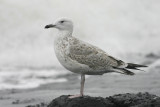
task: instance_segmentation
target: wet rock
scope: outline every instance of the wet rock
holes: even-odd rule
[[[93,97],[87,96],[75,98],[72,99],[68,98],[68,95],[63,95],[53,100],[47,107],[160,107],[160,97],[147,93],[142,93],[134,94],[128,93],[126,94],[120,94],[112,96],[106,98],[98,97]]]

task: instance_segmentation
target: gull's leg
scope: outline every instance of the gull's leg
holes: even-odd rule
[[[80,95],[83,96],[84,94],[84,87],[85,79],[85,75],[83,74],[81,74],[81,82]]]
[[[80,94],[71,96],[69,96],[69,98],[73,98],[80,97],[84,95],[84,87],[85,79],[85,75],[83,74],[81,74],[81,81],[80,86],[81,84],[80,90]]]

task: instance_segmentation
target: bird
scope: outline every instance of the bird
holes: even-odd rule
[[[106,73],[109,73],[114,72],[123,74],[128,75],[132,75],[136,74],[128,69],[137,70],[142,70],[138,68],[144,67],[148,67],[145,65],[143,65],[131,63],[127,63],[112,56],[107,53],[101,49],[95,46],[81,40],[77,38],[72,35],[73,31],[73,22],[69,19],[65,18],[61,18],[53,24],[49,24],[45,26],[45,29],[51,28],[55,28],[58,29],[59,33],[59,34],[55,36],[54,41],[54,50],[57,58],[60,63],[68,70],[74,73],[80,74],[81,75],[80,90],[80,94],[76,95],[69,96],[69,98],[73,98],[80,97],[84,96],[84,91],[85,75],[102,75]]]

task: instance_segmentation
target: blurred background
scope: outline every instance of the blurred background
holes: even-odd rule
[[[160,43],[160,0],[85,0],[31,0],[0,0],[0,90],[13,89],[24,89],[40,87],[44,89],[55,89],[62,90],[66,89],[70,90],[75,89],[79,90],[79,76],[64,69],[59,63],[54,54],[53,40],[58,31],[54,29],[45,30],[44,26],[48,24],[53,23],[58,19],[65,17],[71,19],[74,23],[74,31],[73,35],[78,38],[99,47],[117,58],[134,63],[145,64],[150,67],[143,69],[147,72],[139,71],[135,71],[137,75],[132,77],[119,74],[106,74],[102,76],[88,76],[86,83],[86,92],[97,92],[102,93],[107,90],[111,93],[132,92],[147,91],[160,95]],[[50,85],[55,84],[57,85]]]

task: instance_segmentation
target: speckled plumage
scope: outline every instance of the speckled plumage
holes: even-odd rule
[[[116,59],[110,56],[105,52],[97,47],[94,46],[80,40],[76,38],[71,35],[73,33],[66,32],[68,33],[65,32],[61,33],[61,36],[58,36],[55,40],[55,44],[54,44],[56,55],[62,65],[69,70],[73,72],[81,74],[82,73],[90,75],[99,75],[110,72],[114,72],[113,71],[112,67],[116,67],[125,66],[125,64],[123,61],[119,60]]]
[[[126,69],[131,69],[140,70],[136,67],[147,67],[143,65],[134,64],[130,63],[126,63],[113,57],[109,55],[105,52],[97,47],[82,41],[72,36],[73,29],[73,25],[72,21],[64,19],[61,19],[54,24],[50,24],[45,26],[45,28],[57,28],[59,31],[59,35],[57,35],[54,41],[54,46],[56,55],[60,63],[67,69],[75,73],[81,74],[81,84],[80,95],[69,96],[71,97],[69,98],[74,98],[76,97],[83,96],[84,85],[85,79],[85,75],[101,75],[105,73],[114,72],[116,72],[128,75],[134,75],[134,73]]]

